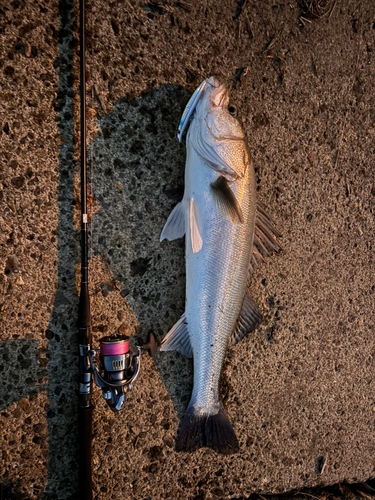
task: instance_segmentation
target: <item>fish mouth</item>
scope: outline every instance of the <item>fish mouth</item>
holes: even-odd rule
[[[207,81],[208,84],[215,88],[219,88],[221,84],[218,78],[214,76],[211,76]]]
[[[215,81],[214,77],[210,77],[210,78],[203,81],[194,92],[186,106],[180,121],[177,134],[177,137],[180,143],[181,142],[182,136],[190,121],[201,98],[204,90],[209,83],[212,87]],[[212,83],[209,81],[212,80]]]
[[[214,88],[213,89],[209,97],[210,105],[211,103],[212,108],[223,108],[224,98],[227,92],[227,88],[226,88],[225,84],[221,84],[218,78],[214,76],[212,76],[206,80],[208,85]]]
[[[221,84],[212,91],[209,97],[210,105],[211,103],[212,108],[223,108],[225,98],[227,91],[225,84]]]
[[[177,137],[180,143],[184,132],[188,127],[188,125],[203,94],[204,89],[207,89],[208,86],[213,88],[209,97],[211,105],[216,108],[223,107],[224,98],[227,91],[226,86],[220,83],[219,79],[215,76],[211,76],[200,84],[191,97],[184,111],[179,124],[177,135]]]

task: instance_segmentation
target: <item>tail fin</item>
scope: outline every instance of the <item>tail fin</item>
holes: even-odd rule
[[[190,404],[182,421],[176,441],[176,452],[182,451],[192,452],[202,447],[209,447],[222,454],[227,455],[239,452],[239,446],[237,438],[223,406],[221,402],[218,403],[219,409],[218,413],[211,415],[195,415],[193,404]]]

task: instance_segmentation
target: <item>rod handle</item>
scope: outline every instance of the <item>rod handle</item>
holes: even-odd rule
[[[92,500],[92,467],[91,463],[92,449],[92,420],[93,406],[86,408],[79,407],[79,484],[80,500]]]
[[[78,328],[82,329],[91,327],[91,318],[90,303],[90,299],[88,285],[81,283],[81,291],[79,299],[78,318]]]

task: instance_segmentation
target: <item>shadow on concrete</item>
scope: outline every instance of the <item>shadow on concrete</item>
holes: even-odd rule
[[[93,255],[103,255],[141,325],[140,337],[143,341],[151,329],[160,340],[184,311],[184,240],[160,244],[159,239],[162,228],[176,201],[165,195],[164,190],[182,185],[185,159],[184,147],[176,141],[176,125],[191,94],[178,85],[166,85],[130,101],[122,98],[116,103],[114,111],[98,120],[99,132],[93,142],[94,170],[94,196],[101,209],[95,214],[92,244]],[[60,134],[63,138],[59,154],[58,288],[49,324],[47,396],[52,408],[47,411],[49,442],[48,482],[44,498],[74,498],[78,484],[77,468],[78,452],[77,440],[78,366],[76,327],[78,300],[75,284],[75,263],[80,262],[79,236],[73,225],[74,199],[74,173],[73,72],[74,41],[73,32],[73,0],[60,0],[59,58],[54,63],[59,72],[59,88],[56,105],[59,116]],[[192,362],[177,353],[157,354],[155,362],[178,413],[182,415],[189,400],[192,387]]]
[[[160,234],[169,214],[177,201],[164,192],[182,185],[184,181],[185,145],[177,143],[176,128],[190,94],[179,85],[164,85],[132,100],[122,98],[117,101],[112,112],[102,117],[98,122],[99,131],[93,142],[93,149],[95,176],[94,196],[100,207],[94,218],[93,245],[94,253],[105,255],[113,274],[120,284],[122,295],[126,297],[141,326],[140,336],[143,341],[149,331],[154,331],[159,342],[184,312],[185,302],[185,239],[160,243]],[[179,416],[183,414],[189,400],[192,387],[192,361],[176,353],[158,353],[154,361]]]
[[[73,0],[60,0],[59,5],[60,27],[58,35],[59,41],[59,56],[54,62],[54,67],[59,69],[59,86],[57,98],[54,103],[54,108],[59,114],[59,132],[62,140],[59,155],[59,199],[58,252],[58,286],[46,336],[49,340],[47,350],[39,348],[39,341],[30,339],[8,340],[0,343],[0,357],[8,363],[0,367],[1,380],[7,389],[0,401],[0,411],[23,398],[39,392],[46,391],[51,407],[47,412],[49,449],[48,480],[46,490],[40,498],[73,498],[78,485],[77,464],[78,449],[77,442],[77,427],[75,407],[77,403],[78,365],[76,334],[76,311],[78,302],[75,287],[75,263],[79,258],[79,236],[77,239],[73,227],[74,158],[73,89],[73,59],[75,42],[73,35]],[[5,480],[0,486],[0,499],[26,498],[21,483]],[[41,360],[41,354],[46,354],[48,366]],[[43,383],[47,375],[48,379],[47,384]]]
[[[0,357],[6,364],[0,364],[0,376],[2,381],[2,385],[6,388],[0,399],[0,411],[2,411],[14,403],[25,397],[42,391],[46,389],[43,379],[47,374],[47,369],[39,363],[40,357],[44,350],[39,348],[39,341],[31,339],[14,339],[0,342]]]
[[[77,490],[78,484],[77,464],[78,456],[78,447],[77,440],[78,428],[76,416],[77,407],[78,363],[76,332],[76,321],[78,301],[75,285],[75,263],[79,261],[79,238],[74,231],[73,222],[74,164],[74,123],[73,84],[74,80],[73,65],[75,42],[73,34],[74,13],[73,0],[60,0],[59,5],[60,26],[59,31],[59,56],[54,62],[54,67],[59,71],[59,87],[54,109],[59,113],[59,132],[62,139],[59,154],[59,193],[58,202],[59,206],[58,241],[58,287],[49,323],[48,362],[48,373],[47,396],[51,406],[47,413],[49,450],[48,477],[45,498],[71,498]]]

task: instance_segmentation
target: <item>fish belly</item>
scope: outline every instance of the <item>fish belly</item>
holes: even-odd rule
[[[256,206],[254,173],[251,164],[243,178],[232,183],[231,187],[241,207],[244,219],[244,223],[233,223],[228,215],[218,210],[211,192],[210,185],[220,176],[214,170],[208,167],[194,154],[188,154],[185,178],[185,203],[193,199],[197,223],[202,240],[202,249],[193,254],[191,234],[188,219],[186,230],[186,318],[188,325],[194,360],[194,385],[189,409],[197,415],[216,415],[220,409],[218,402],[218,385],[223,361],[229,338],[233,330],[241,308],[246,286],[248,269],[252,247]]]

